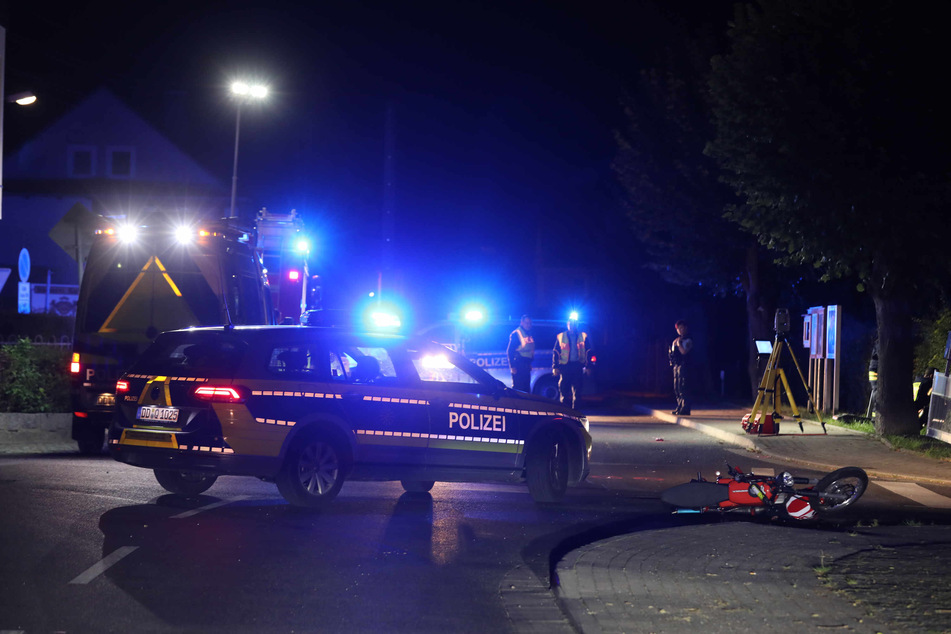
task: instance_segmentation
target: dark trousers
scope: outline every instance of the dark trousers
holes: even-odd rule
[[[573,408],[577,406],[582,391],[583,369],[583,365],[578,362],[569,362],[567,365],[559,366],[560,372],[559,385],[559,389],[561,397],[561,403]]]
[[[675,412],[682,414],[690,414],[690,405],[687,394],[687,373],[685,365],[673,365],[673,387],[677,405]]]
[[[515,371],[512,375],[512,385],[515,390],[526,392],[531,392],[531,360],[528,359],[524,362],[517,362],[513,367]]]

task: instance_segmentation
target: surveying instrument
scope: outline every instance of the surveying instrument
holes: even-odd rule
[[[777,309],[774,321],[775,338],[763,378],[759,386],[756,399],[751,412],[742,418],[742,427],[747,434],[768,435],[778,435],[780,427],[779,422],[782,418],[782,396],[784,390],[794,418],[798,423],[801,433],[803,430],[802,419],[784,371],[780,366],[783,348],[789,346],[786,336],[790,326],[788,309]],[[790,350],[789,355],[792,359],[806,392],[808,400],[822,425],[823,433],[827,433],[825,426],[809,392],[808,386],[794,353]]]

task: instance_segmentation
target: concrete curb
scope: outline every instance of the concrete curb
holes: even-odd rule
[[[741,435],[727,432],[712,426],[672,414],[635,405],[635,410],[663,421],[694,429],[729,444],[768,456],[819,470],[830,471],[841,467],[839,465],[805,459],[773,449],[768,449],[758,444],[755,435]],[[903,473],[867,468],[865,470],[870,477],[888,480],[897,480],[921,482],[945,485],[951,484],[951,479]],[[837,429],[843,433],[879,440],[863,432],[842,428]],[[882,445],[891,451],[902,452],[889,446],[886,443]],[[915,458],[915,454],[909,454],[910,460]],[[741,421],[737,421],[738,428]]]
[[[5,413],[0,413],[0,431],[38,431],[61,432],[66,435],[71,434],[71,425],[72,415],[68,413]]]

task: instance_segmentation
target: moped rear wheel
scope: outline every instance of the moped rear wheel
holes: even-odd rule
[[[868,485],[868,475],[859,467],[845,467],[828,474],[819,481],[815,488],[821,502],[815,507],[819,513],[828,514],[840,512],[857,501],[864,493]]]

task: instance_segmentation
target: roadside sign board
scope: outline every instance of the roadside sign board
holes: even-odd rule
[[[943,372],[935,371],[926,432],[927,436],[931,437],[944,442],[951,443],[951,381]]]
[[[27,282],[18,282],[18,313],[23,314],[29,314],[31,305],[31,285]]]
[[[28,250],[26,248],[22,248],[19,254],[18,261],[18,270],[20,282],[28,282],[31,266],[31,262]]]

